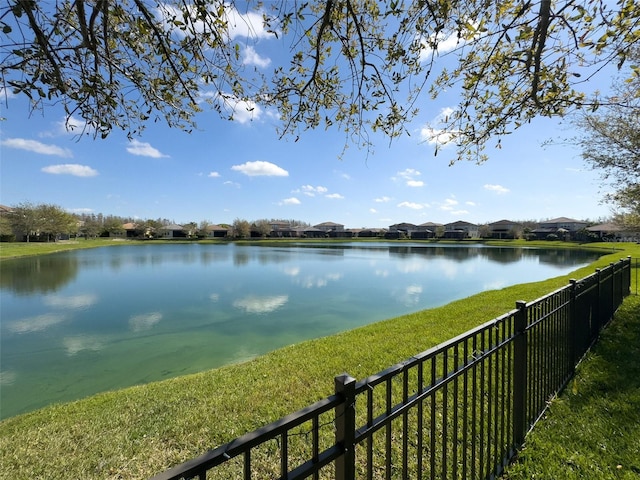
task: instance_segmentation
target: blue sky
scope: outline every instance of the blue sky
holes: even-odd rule
[[[73,213],[98,213],[141,218],[167,218],[179,223],[194,222],[231,223],[237,218],[251,221],[264,218],[297,219],[313,225],[330,220],[351,228],[382,227],[401,222],[421,223],[428,222],[446,223],[461,220],[484,223],[501,220],[543,220],[562,216],[595,220],[611,215],[610,208],[602,204],[599,174],[588,169],[575,146],[543,146],[544,141],[572,135],[570,121],[539,119],[502,140],[502,149],[488,149],[489,160],[481,165],[465,161],[448,166],[455,152],[453,147],[443,149],[434,157],[434,147],[423,136],[426,126],[456,103],[453,95],[433,101],[426,96],[419,102],[420,114],[406,127],[410,134],[389,142],[388,138],[372,136],[375,146],[372,155],[352,144],[342,156],[345,135],[337,130],[304,131],[297,142],[292,138],[279,139],[276,129],[277,117],[273,112],[258,108],[249,113],[239,107],[234,121],[220,119],[214,111],[198,115],[198,130],[189,134],[160,123],[149,124],[141,136],[130,142],[122,132],[115,131],[106,139],[78,138],[64,128],[63,109],[52,105],[41,112],[31,112],[26,99],[2,92],[0,131],[0,204],[13,205],[23,202],[55,204]],[[259,34],[257,42],[243,51],[247,63],[269,70],[286,55],[282,42]],[[83,124],[78,118],[71,123]]]

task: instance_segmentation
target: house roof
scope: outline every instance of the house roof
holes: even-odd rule
[[[338,226],[342,227],[345,225],[341,224],[332,222],[324,222],[313,226],[316,227],[334,227]]]
[[[519,225],[519,223],[518,222],[514,222],[509,220],[504,219],[502,220],[490,223],[489,225],[491,226],[510,225]]]
[[[169,224],[171,225],[166,225],[160,228],[160,230],[182,230],[183,228],[183,226],[176,224]]]
[[[477,225],[472,223],[460,220],[455,222],[445,224],[445,227],[462,226],[472,227],[476,227]]]
[[[417,226],[422,227],[437,227],[444,226],[443,224],[431,222],[426,222],[419,225]]]
[[[554,219],[553,219],[541,222],[540,221],[541,224],[558,223],[588,223],[586,222],[566,217],[559,217]]]
[[[214,224],[212,225],[208,225],[206,228],[207,231],[226,231],[229,229],[219,225]]]

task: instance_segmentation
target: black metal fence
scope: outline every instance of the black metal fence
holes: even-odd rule
[[[359,382],[345,373],[335,378],[335,394],[194,459],[156,476],[154,480],[190,478],[251,479],[396,479],[486,479],[498,477],[523,442],[526,434],[545,411],[548,401],[568,383],[577,365],[630,290],[631,258],[626,258],[532,302],[517,302],[515,310]]]

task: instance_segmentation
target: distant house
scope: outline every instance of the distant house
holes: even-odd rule
[[[328,233],[324,230],[315,227],[304,228],[303,233],[304,237],[309,238],[326,238],[327,234]]]
[[[519,223],[507,220],[501,220],[496,222],[490,223],[488,225],[489,231],[491,238],[504,239],[510,239],[517,238],[523,227]]]
[[[577,232],[587,227],[588,223],[581,221],[565,217],[560,217],[539,223],[538,227],[531,232],[538,238],[536,239],[546,239],[550,235],[556,235],[559,239],[568,240],[575,238]]]
[[[469,222],[463,221],[458,221],[450,223],[444,225],[444,238],[454,239],[477,238],[479,237],[479,229],[478,225]]]
[[[358,231],[357,236],[361,238],[380,238],[384,237],[387,232],[385,229],[379,228],[371,228],[367,229],[362,229]]]
[[[388,239],[411,238],[412,232],[417,231],[418,227],[414,224],[406,222],[402,222],[394,225],[390,225],[387,231],[384,236]]]
[[[171,225],[166,225],[159,228],[158,232],[159,234],[159,238],[166,239],[187,238],[189,233],[184,230],[183,226],[175,224],[169,224]]]
[[[228,228],[219,225],[213,224],[215,225],[208,225],[206,228],[206,234],[207,238],[225,238],[228,234]]]
[[[614,223],[606,223],[587,227],[586,230],[598,236],[602,241],[627,242],[636,242],[640,241],[640,232],[633,232],[625,229],[621,226]]]
[[[313,228],[321,230],[327,233],[332,232],[344,231],[345,229],[343,224],[340,224],[332,222],[323,222],[323,223],[316,225],[315,224]]]
[[[135,238],[138,236],[139,232],[138,225],[134,223],[130,222],[122,225],[122,227],[124,230],[124,237],[129,238]]]

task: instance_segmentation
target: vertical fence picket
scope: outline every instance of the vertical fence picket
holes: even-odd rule
[[[335,461],[335,476],[336,480],[352,480],[355,476],[355,386],[356,380],[347,374],[343,374],[335,378],[335,393],[343,396],[343,400],[336,408],[335,416],[336,440],[336,445],[341,445],[343,449],[343,454]]]
[[[513,396],[513,419],[514,427],[513,438],[516,449],[523,444],[526,431],[526,410],[525,406],[527,397],[527,335],[526,331],[527,327],[527,306],[525,301],[518,301],[516,304],[518,311],[515,317],[514,363]]]

